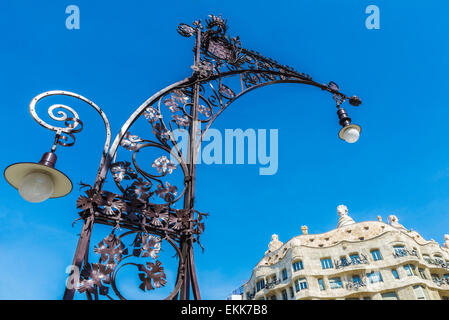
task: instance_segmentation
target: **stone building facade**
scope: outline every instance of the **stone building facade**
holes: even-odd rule
[[[357,223],[349,217],[346,206],[340,206],[336,209],[340,217],[336,229],[320,234],[309,234],[306,226],[302,226],[302,235],[297,236],[284,243],[279,240],[277,235],[273,235],[268,250],[253,270],[250,280],[243,287],[243,300],[276,299],[281,300],[332,299],[358,299],[375,300],[386,299],[413,300],[418,299],[449,300],[449,235],[445,235],[445,244],[441,246],[433,240],[427,241],[417,231],[408,230],[400,224],[396,216],[388,216],[388,223],[382,222],[380,217],[376,220]]]

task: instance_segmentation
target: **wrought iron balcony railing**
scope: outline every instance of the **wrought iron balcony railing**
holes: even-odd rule
[[[350,266],[352,265],[369,264],[368,258],[364,255],[362,253],[362,258],[356,258],[349,260],[346,259],[334,260],[335,268],[338,269]]]
[[[345,284],[345,288],[348,290],[353,290],[357,291],[358,290],[362,287],[366,287],[366,283],[364,281],[360,280],[361,281],[346,282]]]
[[[444,260],[438,259],[425,258],[425,261],[429,264],[438,266],[449,270],[449,263],[445,262]]]
[[[271,289],[282,282],[281,281],[280,279],[275,279],[277,280],[272,280],[271,282],[267,282],[265,285],[265,289]]]
[[[247,293],[246,296],[248,300],[254,300],[255,294],[255,292],[251,292],[253,293]]]
[[[437,278],[432,278],[432,281],[439,286],[445,285],[449,285],[449,278],[443,278],[445,279]]]
[[[406,256],[414,256],[418,257],[417,251],[413,249],[414,250],[410,250],[403,248],[405,249],[395,249],[393,253],[393,256],[396,258],[398,258]]]

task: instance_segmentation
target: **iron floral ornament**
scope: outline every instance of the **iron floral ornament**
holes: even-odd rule
[[[193,248],[194,243],[201,245],[200,238],[205,229],[204,221],[208,214],[195,210],[195,191],[196,161],[199,146],[205,134],[217,117],[227,109],[230,104],[248,92],[273,84],[290,83],[312,85],[330,93],[339,108],[347,99],[352,106],[357,106],[362,102],[355,96],[350,98],[341,92],[336,83],[323,84],[316,82],[309,76],[243,47],[239,37],[231,37],[228,33],[227,22],[220,16],[210,15],[203,25],[199,20],[190,25],[180,24],[177,30],[181,36],[195,38],[195,60],[190,77],[174,83],[156,93],[135,110],[111,143],[111,132],[109,122],[101,108],[83,96],[65,91],[49,91],[34,98],[30,105],[30,111],[35,120],[44,127],[55,132],[55,141],[52,152],[59,146],[72,146],[75,142],[75,133],[82,131],[83,123],[75,110],[65,105],[53,105],[48,110],[49,116],[56,121],[63,122],[64,126],[53,126],[39,118],[35,110],[38,102],[51,96],[65,96],[80,100],[94,108],[102,118],[106,132],[106,140],[94,185],[81,184],[84,192],[78,199],[76,205],[83,225],[72,265],[81,271],[75,287],[67,287],[63,299],[73,299],[75,292],[85,294],[88,299],[125,299],[117,284],[118,273],[124,266],[134,266],[137,270],[141,291],[151,292],[168,284],[163,264],[158,260],[160,252],[165,245],[174,248],[178,262],[178,269],[173,289],[166,299],[201,299],[195,268]],[[95,223],[111,227],[113,231],[94,247],[94,263],[89,252],[91,234]],[[189,152],[183,153],[173,133],[177,129],[189,131]],[[131,133],[130,129],[139,119],[150,125],[150,138],[145,138]],[[142,165],[136,157],[149,150],[158,151]],[[113,183],[114,191],[104,189],[106,178]],[[124,160],[117,160],[119,147],[124,148]]]

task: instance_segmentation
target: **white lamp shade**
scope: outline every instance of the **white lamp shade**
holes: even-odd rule
[[[63,173],[56,169],[37,163],[18,163],[11,165],[5,169],[4,174],[6,181],[15,188],[20,190],[23,179],[30,175],[31,173],[36,172],[43,174],[51,178],[53,185],[53,190],[49,198],[57,198],[62,197],[70,193],[73,187],[71,180]],[[44,181],[45,177],[41,178],[39,183],[38,179],[35,175],[34,179],[30,179],[29,182],[37,184],[42,183],[42,188],[49,184]]]
[[[349,143],[355,143],[359,138],[361,131],[361,127],[355,124],[351,124],[344,127],[340,130],[339,135],[340,139],[341,139]]]

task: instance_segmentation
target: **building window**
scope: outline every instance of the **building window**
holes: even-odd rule
[[[341,258],[340,256],[340,261],[343,266],[345,266],[349,265],[347,260],[346,256],[342,256]]]
[[[393,247],[394,251],[395,258],[396,257],[408,256],[407,255],[407,251],[406,251],[404,246],[402,245],[397,245]]]
[[[406,264],[408,265],[404,265],[404,269],[406,272],[407,276],[414,276],[415,274],[415,266],[410,264]]]
[[[437,265],[445,265],[445,261],[442,259],[441,255],[434,255],[434,260]]]
[[[399,300],[399,299],[396,293],[394,292],[386,292],[388,293],[384,293],[381,295],[383,300]]]
[[[352,279],[354,284],[360,284],[362,283],[361,279],[359,275],[353,275]]]
[[[374,283],[383,282],[383,280],[382,276],[380,272],[372,272],[368,274],[367,273],[368,280],[369,278],[370,283]]]
[[[271,296],[270,300],[277,300],[277,299],[276,295],[272,295],[274,296]]]
[[[442,300],[449,300],[449,297],[448,296],[444,296],[443,295]]]
[[[324,280],[321,278],[319,279],[318,280],[319,287],[321,291],[325,290],[325,287]]]
[[[282,299],[284,300],[288,300],[287,290],[286,292],[285,288],[282,292]]]
[[[335,278],[333,278],[329,279],[330,288],[333,289],[343,288],[342,287],[342,285],[341,278],[337,277]]]
[[[292,264],[293,268],[293,269],[295,272],[301,270],[305,269],[303,268],[303,264],[302,260],[298,261],[297,261]]]
[[[373,250],[371,252],[372,257],[374,261],[382,260],[382,257],[379,250],[377,249]]]
[[[289,287],[290,295],[291,298],[294,298],[295,294],[293,288],[294,287]]]
[[[266,280],[262,279],[256,283],[256,286],[257,292],[264,288],[265,286],[265,281]]]
[[[427,279],[427,277],[425,273],[425,270],[421,268],[418,269],[418,270],[421,278],[423,279]]]
[[[416,257],[418,257],[419,259],[418,251],[416,247],[413,247],[413,252],[415,253]]]
[[[307,287],[307,280],[304,278],[300,278],[295,281],[295,286],[296,292],[297,292],[301,290],[307,289],[308,285]]]
[[[296,280],[299,281],[301,290],[307,289],[307,280],[305,278],[301,278],[301,279]]]
[[[438,284],[436,285],[440,285],[442,284],[442,280],[440,278],[437,274],[431,274],[431,277],[434,283]]]
[[[282,270],[282,276],[283,280],[287,280],[288,276],[287,271],[285,268]]]
[[[331,258],[323,258],[325,259],[321,259],[321,261],[322,269],[326,269],[333,268],[333,266]]]
[[[427,263],[430,263],[430,256],[426,254],[425,255],[424,253],[423,258]]]
[[[396,269],[392,269],[392,274],[395,279],[399,279],[399,275]]]
[[[363,297],[363,300],[371,300],[371,297],[370,296],[367,296]]]
[[[355,254],[351,254],[350,257],[352,264],[359,264],[361,263],[359,255],[356,252]]]
[[[415,285],[417,286],[413,286],[413,287],[415,294],[416,298],[419,300],[427,300],[427,294],[426,290],[423,286],[419,285]]]

